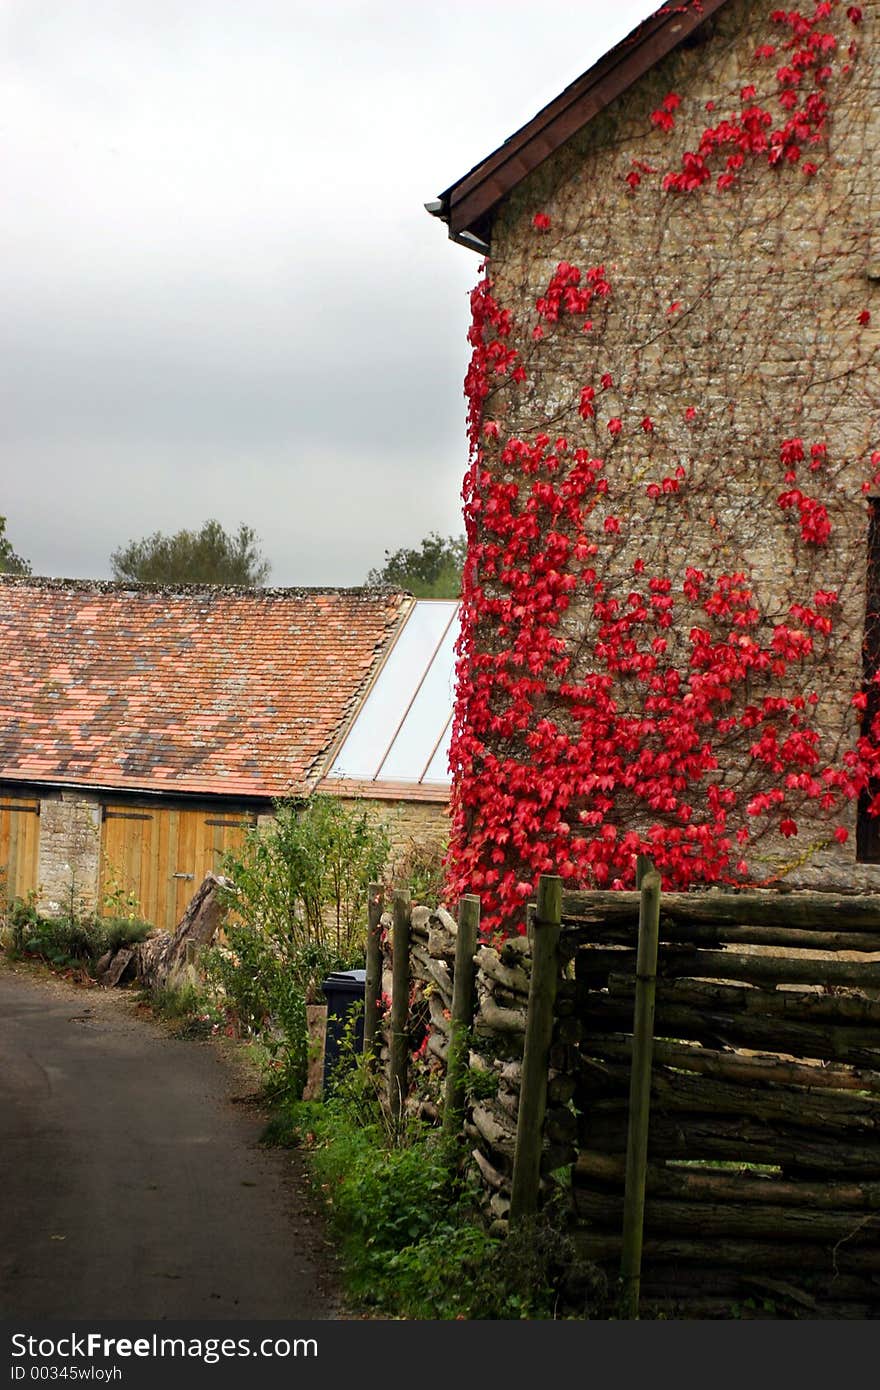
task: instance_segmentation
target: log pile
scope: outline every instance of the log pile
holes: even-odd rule
[[[448,1049],[453,988],[453,965],[455,952],[456,922],[445,909],[415,906],[410,913],[409,975],[409,1051],[414,1054],[424,1047],[428,1062],[440,1077],[444,1073]],[[386,998],[391,999],[393,984],[393,914],[386,910],[381,917],[382,939],[382,991]],[[412,1087],[406,1101],[407,1110],[432,1121],[439,1119],[437,1104]],[[387,1013],[379,1030],[378,1063],[386,1073],[390,1063],[389,1020]]]
[[[509,1206],[529,984],[529,947],[526,938],[512,938],[499,950],[481,944],[476,951],[476,1008],[468,1057],[469,1079],[463,1132],[473,1145],[472,1160],[486,1187],[488,1201],[495,1216],[505,1217]],[[451,1027],[457,923],[444,908],[415,907],[410,917],[410,984],[409,1043],[412,1054],[420,1051],[441,1082],[445,1079]],[[393,916],[388,911],[383,916],[383,992],[392,994]],[[408,1110],[431,1120],[439,1119],[439,1107],[412,1086],[407,1103]],[[387,1071],[390,1062],[387,1014],[379,1050],[380,1065]]]
[[[642,1277],[642,1299],[674,1316],[730,1316],[732,1306],[755,1300],[781,1315],[840,1318],[876,1317],[880,1311],[880,1074],[880,902],[875,898],[832,899],[824,895],[696,894],[663,896],[659,954]],[[571,894],[566,942],[575,959],[575,979],[561,984],[558,1007],[569,1014],[567,1041],[574,1076],[579,1156],[572,1172],[581,1251],[613,1274],[619,1259],[635,980],[634,895],[617,894],[603,925],[599,894]]]
[[[673,1316],[730,1316],[739,1305],[774,1310],[771,1316],[877,1317],[880,1307],[880,898],[854,895],[695,892],[662,896],[642,1271],[642,1303]],[[638,894],[564,894],[559,974],[543,1127],[542,1180],[558,1168],[571,1170],[571,1222],[582,1255],[599,1265],[615,1288],[620,1259],[638,925]],[[505,1220],[510,1207],[531,970],[529,937],[476,947],[476,1003],[468,1061],[464,1131],[493,1215]],[[442,1079],[449,1048],[457,923],[442,909],[415,908],[410,931],[409,1044]],[[382,990],[391,993],[391,915],[386,913]],[[412,1088],[407,1107],[436,1120],[438,1109]]]
[[[499,950],[488,945],[479,945],[475,958],[477,966],[476,989],[477,1001],[469,1063],[473,1076],[472,1095],[464,1125],[466,1137],[473,1143],[472,1159],[490,1194],[490,1209],[496,1217],[506,1218],[509,1209],[528,1001],[530,959],[526,937],[510,938]]]

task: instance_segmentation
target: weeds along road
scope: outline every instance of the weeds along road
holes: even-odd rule
[[[153,1019],[140,1017],[129,997],[44,976],[0,962],[0,1318],[325,1319],[341,1316],[324,1234],[291,1154],[258,1146],[264,1118],[232,1098],[254,1087],[221,1058],[214,1045],[173,1038]]]

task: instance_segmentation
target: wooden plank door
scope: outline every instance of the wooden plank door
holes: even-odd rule
[[[105,809],[102,843],[102,894],[106,895],[114,883],[137,898],[141,917],[162,929],[173,932],[206,873],[220,871],[224,853],[239,851],[249,830],[255,826],[256,818],[246,813],[174,808],[140,808],[109,806]]]
[[[224,855],[242,850],[247,834],[256,827],[256,816],[234,811],[185,812],[190,821],[184,832],[184,852],[179,855],[180,862],[192,865],[193,877],[189,883],[181,885],[177,902],[179,919],[191,897],[208,872],[222,872]]]
[[[110,902],[115,894],[132,895],[137,901],[137,912],[144,920],[160,925],[157,920],[158,885],[150,881],[149,867],[151,863],[156,829],[154,811],[129,806],[107,805],[103,811],[100,887],[102,911],[109,916],[114,912]]]
[[[29,893],[38,891],[39,833],[40,822],[39,818],[40,804],[38,799],[10,793],[0,788],[0,900],[10,903],[17,898],[25,900]]]

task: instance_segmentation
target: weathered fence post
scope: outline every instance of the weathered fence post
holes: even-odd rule
[[[363,1055],[371,1063],[374,1057],[379,1014],[379,999],[381,991],[381,919],[383,907],[383,889],[379,883],[370,883],[368,887],[368,928],[366,946],[365,997]]]
[[[646,874],[654,870],[654,865],[651,859],[647,855],[639,854],[636,858],[636,885],[637,889],[641,888],[643,880]]]
[[[454,1137],[460,1130],[464,1114],[466,1061],[470,1031],[473,1022],[475,966],[474,962],[480,917],[480,897],[468,894],[459,899],[453,989],[452,1013],[447,1061],[447,1071],[444,1097],[443,1132],[447,1137]]]
[[[630,1320],[638,1317],[645,1194],[658,944],[661,880],[657,872],[652,869],[642,874],[636,977],[627,1150],[626,1158],[621,1271],[621,1316]]]
[[[536,1211],[539,1189],[543,1123],[546,1107],[548,1060],[552,1037],[554,1009],[558,979],[558,945],[561,927],[562,881],[557,875],[541,875],[539,885],[533,931],[530,985],[511,1194],[510,1217],[511,1223]]]
[[[408,891],[394,888],[392,896],[393,924],[392,951],[392,1000],[390,1020],[390,1047],[388,1087],[389,1108],[393,1120],[398,1121],[402,1113],[408,1086],[408,1023],[409,1019],[411,900]]]

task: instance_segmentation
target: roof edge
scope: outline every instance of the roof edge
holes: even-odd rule
[[[379,782],[348,778],[334,778],[326,776],[315,787],[315,792],[334,795],[345,798],[361,798],[375,800],[403,800],[445,804],[450,800],[451,788],[450,783],[417,783],[398,781]]]
[[[132,796],[152,800],[196,800],[214,802],[236,802],[273,803],[278,800],[291,799],[306,799],[311,789],[294,788],[288,791],[216,791],[173,784],[158,786],[145,784],[136,780],[123,783],[77,778],[66,779],[58,775],[48,778],[33,776],[20,769],[0,770],[0,787],[32,788],[43,791],[76,791],[88,795],[106,798]]]
[[[238,597],[281,598],[302,598],[337,595],[342,597],[367,598],[413,598],[410,592],[391,585],[333,586],[253,586],[225,584],[191,583],[170,584],[44,576],[0,574],[0,586],[105,594],[124,593],[154,593],[164,595],[180,594],[228,595]]]
[[[497,205],[548,157],[719,11],[728,0],[689,0],[679,4],[662,5],[496,149],[426,206],[427,211],[447,224],[450,239],[484,255],[490,251],[491,225]]]

